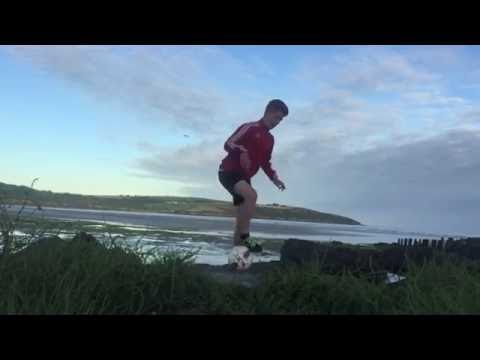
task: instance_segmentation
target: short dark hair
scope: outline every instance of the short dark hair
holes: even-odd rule
[[[272,111],[280,111],[285,115],[283,116],[287,116],[289,112],[287,105],[281,100],[277,99],[273,99],[275,100],[271,100],[267,105],[265,111],[265,113]]]

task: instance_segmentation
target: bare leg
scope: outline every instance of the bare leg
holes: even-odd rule
[[[245,181],[240,181],[235,185],[234,190],[237,194],[241,195],[244,199],[244,202],[240,205],[239,205],[237,210],[236,225],[234,235],[234,245],[238,245],[240,242],[240,235],[242,234],[249,233],[250,226],[250,222],[253,216],[255,209],[257,197],[256,191]]]
[[[239,207],[237,207],[236,212],[236,217],[234,233],[233,237],[233,241],[235,246],[239,244],[240,244],[241,240],[240,237],[240,233],[238,225],[239,223],[239,213],[240,215]]]

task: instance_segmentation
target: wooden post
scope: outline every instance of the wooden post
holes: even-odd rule
[[[445,246],[445,241],[444,243],[443,237],[440,241],[439,239],[439,248],[443,250]]]

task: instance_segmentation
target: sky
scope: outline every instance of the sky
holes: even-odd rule
[[[365,224],[405,230],[480,235],[480,94],[480,46],[178,46],[105,46],[95,45],[25,46],[1,45],[0,53],[0,182],[28,186],[34,178],[39,178],[36,189],[95,195],[172,195],[231,200],[217,180],[218,165],[226,154],[222,144],[242,123],[259,120],[268,101],[277,97],[287,103],[291,112],[272,133],[275,138],[272,165],[288,188],[281,193],[260,170],[252,182],[259,195],[258,203],[278,203],[348,216]]]

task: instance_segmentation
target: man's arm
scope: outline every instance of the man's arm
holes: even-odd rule
[[[239,127],[227,140],[224,145],[224,149],[229,153],[234,152],[247,152],[247,149],[243,146],[239,144],[240,141],[245,138],[247,133],[250,128],[251,128],[251,124],[250,123],[246,123]]]
[[[271,159],[271,158],[273,147],[269,150],[266,161],[261,165],[261,166],[266,175],[268,176],[271,181],[276,181],[274,180],[279,178],[278,177],[276,172],[273,168],[272,170]]]
[[[273,147],[273,143],[272,146],[269,151],[267,157],[267,159],[263,165],[262,163],[262,168],[265,173],[270,179],[279,189],[283,191],[286,188],[284,183],[279,179],[278,175],[275,170],[272,169],[271,162],[271,158]]]

